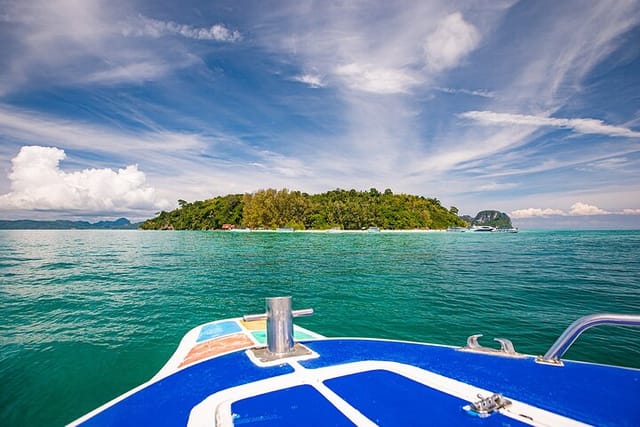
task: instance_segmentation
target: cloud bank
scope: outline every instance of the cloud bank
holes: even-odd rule
[[[0,196],[0,209],[29,210],[71,210],[85,212],[122,212],[134,210],[160,209],[169,207],[167,200],[158,200],[154,189],[146,184],[145,174],[138,169],[137,165],[130,165],[123,169],[88,169],[72,172],[66,172],[60,169],[59,163],[67,157],[63,150],[54,147],[24,146],[12,161],[12,170],[9,175],[12,191]]]
[[[583,216],[606,215],[640,215],[640,209],[625,209],[621,211],[609,211],[602,209],[597,206],[588,204],[587,203],[577,202],[572,205],[569,211],[549,208],[531,208],[515,210],[511,212],[511,216],[516,219],[532,218],[537,217],[564,216]]]

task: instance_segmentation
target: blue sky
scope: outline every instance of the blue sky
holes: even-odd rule
[[[487,208],[505,211],[523,226],[640,227],[640,3],[636,1],[402,1],[398,2],[348,1],[194,1],[0,0],[0,218],[147,218],[162,209],[173,209],[178,199],[200,200],[223,194],[249,192],[268,187],[296,189],[312,193],[338,188],[366,190],[372,187],[434,197],[468,215]]]

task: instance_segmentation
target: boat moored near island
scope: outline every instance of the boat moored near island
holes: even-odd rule
[[[474,226],[469,229],[469,231],[474,232],[492,232],[496,230],[495,227],[484,225],[480,225],[482,226]]]
[[[519,231],[520,230],[516,227],[498,227],[493,231],[497,232],[512,233],[518,233]]]

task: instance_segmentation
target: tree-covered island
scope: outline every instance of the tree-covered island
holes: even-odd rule
[[[157,216],[142,223],[140,229],[213,230],[229,226],[271,229],[287,227],[299,230],[310,229],[320,230],[334,228],[349,230],[357,230],[372,226],[393,230],[406,229],[445,229],[451,226],[467,226],[466,222],[457,216],[458,208],[445,209],[438,199],[406,194],[394,194],[389,188],[382,193],[373,188],[368,191],[345,190],[339,189],[312,195],[298,191],[267,189],[244,195],[239,194],[220,196],[207,200],[190,203],[179,199],[179,208],[169,212],[162,211]]]

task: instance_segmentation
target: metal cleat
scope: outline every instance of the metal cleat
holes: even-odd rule
[[[478,339],[484,335],[482,334],[476,334],[468,337],[466,346],[461,348],[460,350],[474,352],[490,354],[502,356],[515,357],[525,357],[525,356],[515,351],[513,344],[511,341],[505,338],[494,338],[494,341],[500,343],[500,349],[497,349],[489,347],[485,347],[478,343]]]
[[[501,351],[507,354],[514,355],[516,354],[513,344],[509,339],[501,338],[494,338],[494,341],[499,342],[501,346],[500,352]]]
[[[266,299],[266,313],[242,316],[244,321],[267,320],[267,349],[269,354],[273,356],[280,357],[288,356],[294,353],[293,318],[295,317],[308,316],[313,314],[313,309],[291,310],[291,296],[285,297],[275,297]]]

